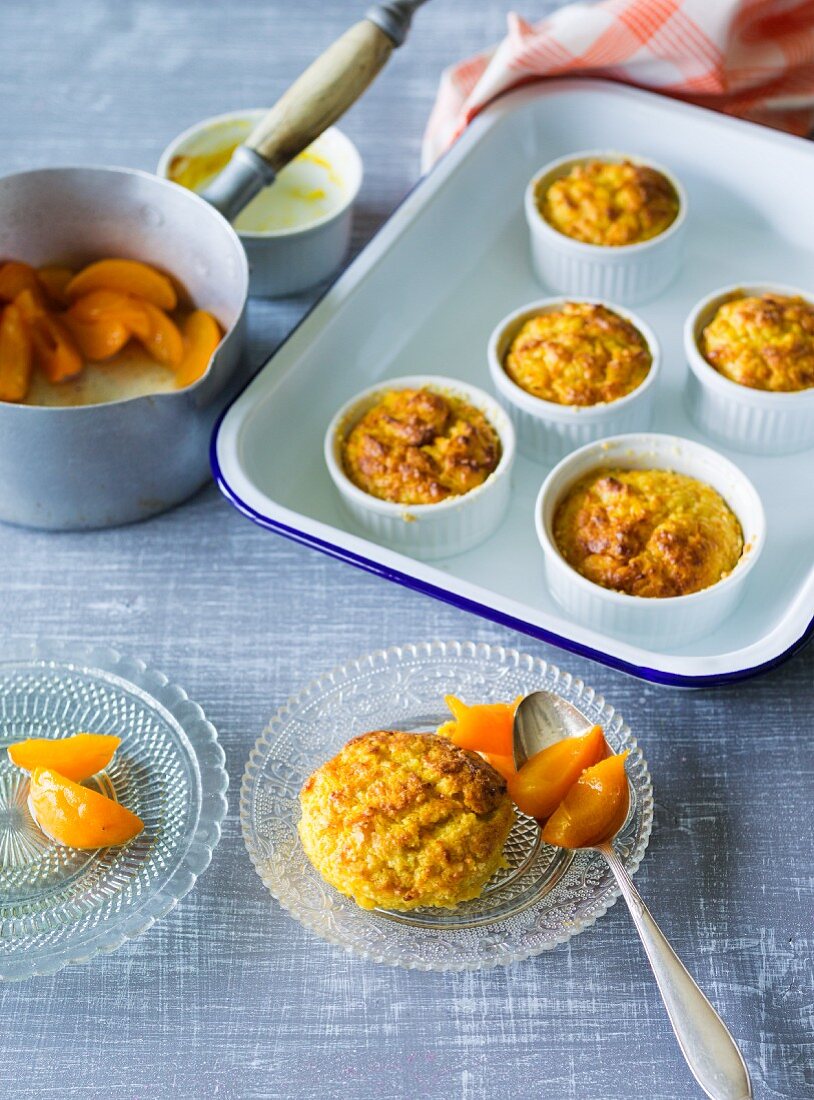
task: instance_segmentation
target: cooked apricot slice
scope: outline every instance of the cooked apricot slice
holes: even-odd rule
[[[593,726],[585,735],[578,737],[567,737],[532,756],[509,781],[508,787],[510,796],[522,812],[539,820],[547,819],[557,808],[585,769],[597,763],[604,756],[606,745],[601,727]]]
[[[29,772],[38,767],[52,768],[68,779],[79,782],[104,769],[110,762],[121,741],[120,737],[90,733],[79,733],[65,738],[30,738],[8,746],[8,755],[13,764]]]
[[[30,265],[17,261],[9,261],[0,265],[0,300],[12,303],[23,290],[40,291],[40,286],[35,269]]]
[[[490,754],[483,753],[481,754],[487,761],[507,782],[516,775],[513,755]]]
[[[68,310],[63,317],[64,322],[74,339],[85,359],[89,361],[102,361],[116,354],[128,341],[131,334],[125,324],[114,315],[106,315],[92,321],[83,321],[75,317]]]
[[[179,388],[189,386],[200,378],[208,368],[211,358],[223,337],[220,326],[213,316],[204,310],[196,310],[185,319],[182,327],[184,354],[176,373],[176,383]]]
[[[93,849],[124,844],[139,834],[145,826],[140,818],[119,803],[99,793],[84,787],[49,768],[38,767],[31,773],[28,804],[33,818],[44,833],[59,844],[80,849]]]
[[[73,337],[63,322],[44,307],[40,290],[26,289],[19,294],[15,300],[31,336],[36,364],[51,382],[59,382],[78,374],[84,366],[84,361]]]
[[[19,402],[24,400],[28,392],[32,370],[33,350],[31,339],[18,306],[12,303],[4,309],[0,318],[0,401]]]
[[[37,273],[38,281],[45,291],[48,298],[57,305],[64,306],[68,304],[68,299],[65,292],[68,284],[74,276],[75,272],[71,268],[55,265],[50,265],[38,268]]]
[[[84,322],[93,322],[107,318],[114,317],[125,325],[131,334],[145,340],[149,336],[151,324],[142,302],[131,296],[114,290],[96,290],[84,295],[73,303],[68,311],[70,316]]]
[[[42,317],[46,311],[41,288],[37,286],[24,288],[15,298],[14,303],[20,311],[22,317],[26,324],[31,325]]]
[[[80,373],[84,365],[84,360],[71,334],[60,320],[50,314],[46,313],[33,329],[32,337],[37,365],[51,382],[61,382]]]
[[[163,311],[144,299],[140,305],[147,315],[149,323],[149,329],[146,335],[138,337],[150,356],[156,361],[169,368],[176,369],[182,362],[184,351],[183,339],[177,326]]]
[[[611,839],[623,825],[629,809],[629,789],[625,766],[626,753],[610,756],[585,770],[548,820],[542,832],[542,838],[547,843],[567,848],[590,847]]]
[[[154,268],[139,261],[124,259],[104,259],[89,265],[71,279],[64,290],[70,302],[94,290],[104,289],[117,291],[144,299],[160,309],[171,310],[177,306],[177,294],[169,278]]]
[[[455,719],[441,726],[438,732],[461,747],[490,755],[511,757],[513,752],[512,739],[514,715],[522,696],[510,703],[499,703],[467,705],[453,695],[447,695],[445,701]]]

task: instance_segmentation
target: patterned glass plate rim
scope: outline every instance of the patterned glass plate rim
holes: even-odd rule
[[[304,856],[296,831],[299,789],[306,776],[354,734],[370,728],[428,728],[443,716],[443,693],[470,688],[471,701],[514,697],[521,690],[551,689],[572,702],[603,727],[613,750],[630,749],[627,765],[633,807],[615,845],[629,873],[635,873],[647,847],[653,820],[652,784],[645,759],[623,717],[590,686],[548,662],[515,649],[481,643],[434,641],[382,649],[340,666],[314,680],[278,710],[254,746],[244,771],[240,799],[241,826],[247,850],[257,873],[284,910],[323,939],[371,961],[421,970],[460,971],[514,963],[545,952],[589,927],[614,904],[620,893],[602,858],[596,853],[565,854],[540,843],[537,835],[528,839],[530,820],[521,818],[507,843],[507,853],[515,840],[524,850],[517,866],[499,874],[488,884],[482,898],[453,910],[417,910],[412,915],[363,910],[325,883]]]
[[[16,919],[16,910],[0,898],[0,948],[5,937],[7,952],[0,951],[0,982],[53,974],[68,964],[86,962],[100,953],[108,953],[146,931],[192,889],[199,875],[206,869],[221,835],[221,827],[227,808],[228,775],[225,769],[225,756],[212,723],[208,721],[201,706],[190,699],[185,690],[139,659],[127,656],[108,646],[61,643],[45,639],[36,641],[27,651],[4,656],[0,662],[0,679],[20,674],[49,673],[66,680],[75,675],[131,700],[162,721],[173,733],[179,759],[190,768],[195,780],[195,803],[185,807],[183,831],[173,850],[161,852],[160,837],[148,862],[155,860],[162,866],[156,881],[135,897],[123,891],[121,903],[110,907],[101,920],[79,919],[54,945],[30,920]],[[82,898],[82,879],[76,880],[76,899]],[[59,899],[67,908],[71,904],[70,889],[66,900]],[[6,711],[0,708],[0,734]],[[109,851],[126,852],[126,847]]]

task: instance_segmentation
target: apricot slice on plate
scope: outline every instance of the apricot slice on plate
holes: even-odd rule
[[[18,261],[10,261],[0,264],[0,299],[9,302],[13,302],[22,291],[27,290],[39,292],[40,286],[35,269],[29,265]]]
[[[625,766],[626,753],[610,756],[585,770],[543,827],[542,836],[544,842],[566,848],[582,848],[599,844],[612,838],[624,823],[629,807],[629,789]]]
[[[37,273],[38,281],[45,291],[49,299],[58,305],[63,306],[68,305],[68,299],[65,292],[68,284],[76,273],[70,268],[57,265],[49,265],[38,268]]]
[[[59,844],[80,849],[93,849],[124,844],[139,834],[145,826],[140,818],[119,803],[97,792],[88,789],[49,768],[37,767],[31,774],[28,804],[33,818],[44,833]]]
[[[33,354],[31,339],[18,306],[11,304],[4,309],[0,318],[0,401],[17,402],[24,400],[28,392],[32,370]]]
[[[539,820],[547,819],[557,808],[584,771],[601,760],[605,753],[606,745],[601,727],[595,725],[581,737],[567,737],[532,756],[509,781],[508,787],[510,796],[522,812]]]
[[[168,277],[154,268],[139,261],[124,259],[104,259],[89,265],[71,279],[64,291],[71,302],[92,291],[104,289],[117,291],[139,297],[164,310],[173,310],[177,304],[177,295],[172,283]]]
[[[513,755],[509,755],[480,753],[486,760],[507,782],[516,775]]]
[[[180,389],[192,384],[204,374],[209,365],[210,361],[222,338],[220,326],[213,316],[204,310],[196,310],[183,322],[183,332],[184,354],[176,373],[176,384]]]
[[[29,772],[38,767],[53,768],[66,778],[79,782],[104,769],[110,762],[121,741],[120,737],[91,733],[80,733],[64,738],[31,738],[8,746],[8,755],[13,764]]]
[[[510,703],[477,704],[469,706],[454,696],[447,695],[445,701],[455,719],[441,726],[438,732],[463,748],[501,757],[511,757],[513,752],[512,739],[514,715],[522,696]]]

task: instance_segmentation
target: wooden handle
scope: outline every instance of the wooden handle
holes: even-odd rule
[[[394,48],[393,40],[371,22],[364,20],[353,26],[331,45],[295,82],[254,128],[245,144],[261,156],[277,172],[287,164],[339,118],[356,101],[382,68]]]

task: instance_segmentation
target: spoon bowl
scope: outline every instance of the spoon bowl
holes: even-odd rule
[[[573,704],[553,692],[537,691],[524,697],[515,712],[513,731],[513,752],[515,768],[519,770],[529,758],[566,737],[581,736],[594,724]]]
[[[642,942],[680,1048],[695,1079],[711,1100],[750,1100],[752,1094],[749,1076],[743,1057],[723,1022],[680,960],[643,902],[613,844],[612,836],[599,843],[584,846],[599,853],[606,861],[626,902]],[[513,751],[515,766],[518,770],[534,755],[561,739],[583,735],[593,723],[573,704],[550,691],[538,691],[524,697],[516,711],[513,728]]]

